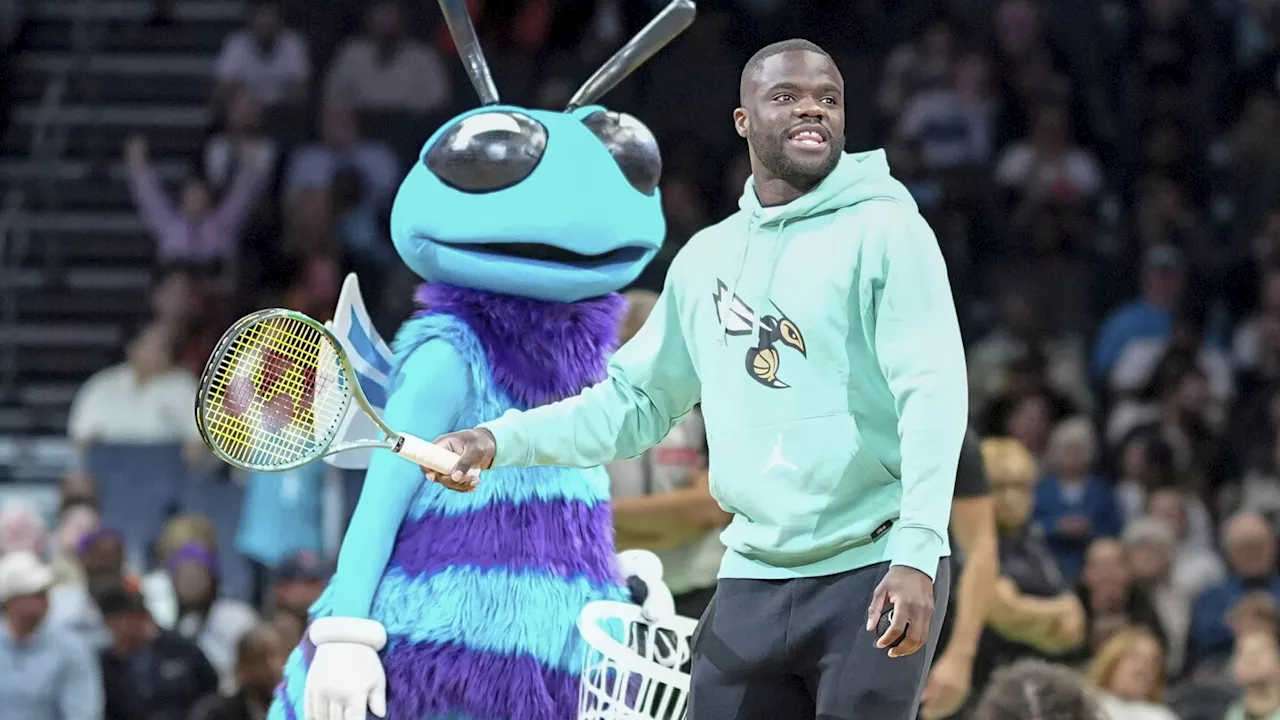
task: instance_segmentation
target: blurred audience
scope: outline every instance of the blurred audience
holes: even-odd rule
[[[218,56],[214,74],[217,81],[214,96],[215,105],[222,105],[239,87],[247,90],[266,106],[297,104],[306,99],[311,73],[311,61],[306,40],[298,33],[285,27],[281,3],[277,0],[254,0],[249,5],[249,18],[246,28],[227,37]]]
[[[1092,474],[1097,451],[1097,443],[1092,425],[1086,418],[1080,417],[1061,422],[1054,430],[1049,442],[1047,462],[1049,473],[1042,478],[1036,487],[1034,514],[1035,522],[1039,525],[1065,579],[1069,582],[1075,582],[1084,563],[1086,549],[1095,537],[1117,537],[1122,530],[1123,520],[1110,481]]]
[[[140,592],[117,586],[99,596],[98,603],[111,634],[111,645],[102,651],[101,660],[106,702],[106,720],[185,720],[198,701],[217,690],[218,680],[215,670],[196,645],[183,637],[159,629],[153,621]]]
[[[272,626],[259,626],[246,633],[236,645],[236,692],[228,697],[213,695],[194,708],[188,717],[192,720],[259,720],[266,716],[272,700],[274,691],[283,679],[283,668],[288,649],[279,633]]]
[[[13,551],[0,556],[0,657],[0,704],[6,716],[26,720],[63,720],[100,718],[103,712],[103,692],[101,675],[89,649],[80,637],[45,622],[49,609],[49,591],[54,583],[54,572],[29,551]]]
[[[1100,705],[1110,720],[1178,720],[1177,716],[1163,706],[1165,684],[1163,651],[1156,637],[1148,630],[1136,628],[1122,631],[1102,645],[1089,667],[1089,677],[1101,692]]]
[[[382,111],[393,110],[426,113],[444,108],[451,100],[450,74],[446,70],[440,54],[433,48],[409,37],[405,24],[404,9],[400,0],[377,0],[370,5],[366,15],[364,34],[348,40],[335,58],[326,81],[324,103],[364,111]]]

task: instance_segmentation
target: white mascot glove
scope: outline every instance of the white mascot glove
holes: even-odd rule
[[[642,615],[649,621],[661,620],[675,615],[675,611],[673,595],[663,581],[663,566],[661,560],[651,551],[634,549],[619,553],[617,558],[619,569],[624,579],[634,577],[643,582],[646,587],[647,593],[642,605]]]
[[[376,621],[358,618],[327,617],[316,620],[308,630],[310,640],[317,647],[305,682],[305,720],[364,720],[367,712],[381,718],[386,716],[386,677],[378,653],[387,643],[385,628]]]

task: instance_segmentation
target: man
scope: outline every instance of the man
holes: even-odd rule
[[[30,552],[7,553],[0,560],[0,607],[3,611],[0,629],[0,716],[25,720],[81,720],[101,717],[103,706],[101,681],[98,667],[84,642],[72,633],[45,623],[49,608],[48,592],[54,581],[54,572]]]
[[[768,45],[746,64],[734,127],[747,141],[752,170],[737,214],[697,234],[675,258],[649,322],[613,357],[607,380],[574,398],[437,439],[462,457],[449,474],[427,473],[455,491],[475,488],[470,468],[550,464],[588,467],[638,455],[654,445],[701,401],[710,447],[710,492],[734,519],[721,536],[726,547],[717,592],[694,638],[689,720],[874,717],[883,720],[914,718],[940,624],[932,623],[935,607],[945,606],[949,577],[947,528],[957,463],[967,419],[966,370],[947,273],[937,242],[905,188],[891,177],[882,151],[844,155],[844,85],[839,72],[826,52],[804,40]]]
[[[352,107],[360,111],[399,111],[421,113],[436,111],[446,107],[451,99],[450,75],[435,48],[411,38],[405,26],[404,8],[400,0],[380,0],[370,6],[366,16],[366,30],[364,34],[348,40],[339,51],[326,81],[324,104]]]
[[[162,631],[154,624],[140,592],[121,586],[101,594],[98,603],[112,637],[112,644],[100,654],[106,700],[105,720],[185,720],[199,700],[218,691],[218,675],[195,644],[175,634]]]
[[[1230,570],[1228,578],[1222,583],[1204,590],[1193,604],[1187,651],[1187,670],[1194,671],[1201,665],[1212,667],[1229,659],[1232,637],[1225,620],[1230,610],[1247,593],[1260,591],[1267,592],[1280,601],[1280,573],[1277,569],[1276,537],[1266,519],[1258,513],[1242,512],[1229,519],[1222,530],[1223,546]]]
[[[285,27],[279,0],[262,0],[252,4],[247,29],[230,34],[225,41],[216,62],[214,73],[217,82],[214,93],[214,107],[222,108],[237,86],[253,93],[265,106],[274,107],[298,104],[305,100],[311,73],[309,52],[305,39],[297,32]]]
[[[1130,302],[1113,311],[1105,320],[1093,350],[1092,368],[1096,381],[1105,382],[1130,343],[1141,340],[1167,338],[1173,329],[1173,313],[1182,296],[1184,279],[1181,253],[1171,246],[1158,246],[1149,250],[1144,259],[1141,297]]]
[[[954,716],[965,703],[971,691],[973,666],[987,613],[999,574],[998,547],[993,505],[978,436],[971,430],[966,436],[960,451],[950,525],[951,536],[958,542],[961,553],[961,569],[956,587],[956,602],[948,605],[939,646],[945,648],[932,665],[922,697],[921,717],[925,720],[934,720]]]
[[[663,440],[644,454],[612,463],[608,468],[611,483],[612,507],[618,550],[643,549],[654,551],[663,562],[664,581],[673,594],[677,614],[687,617],[699,617],[705,610],[715,591],[717,572],[725,549],[718,535],[730,518],[711,496],[705,456],[706,440],[700,411],[695,409],[675,426]],[[629,341],[644,324],[657,300],[657,294],[647,290],[633,290],[626,293],[627,311],[620,334],[622,343]]]
[[[974,716],[978,720],[1095,720],[1101,716],[1092,694],[1086,686],[1082,676],[1066,666],[1028,658],[1002,668],[994,675],[982,698]]]

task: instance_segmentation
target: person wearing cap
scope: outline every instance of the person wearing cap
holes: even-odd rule
[[[219,596],[219,564],[216,552],[200,543],[192,542],[177,549],[165,560],[165,568],[170,578],[177,609],[177,620],[173,628],[179,635],[196,643],[218,672],[223,690],[230,691],[235,685],[235,648],[240,639],[259,622],[258,614],[247,604],[237,599]]]
[[[270,600],[272,609],[305,613],[320,597],[332,573],[330,564],[322,560],[320,556],[313,552],[301,552],[286,558],[276,570]]]
[[[73,634],[45,622],[49,608],[48,590],[54,585],[54,572],[31,552],[19,551],[0,556],[0,673],[0,716],[23,720],[92,720],[103,716],[103,696],[99,667],[85,643]]]
[[[1178,249],[1168,244],[1149,249],[1144,258],[1141,296],[1115,310],[1105,319],[1093,352],[1092,369],[1095,380],[1106,379],[1130,342],[1149,339],[1163,339],[1169,337],[1173,327],[1173,313],[1182,297],[1184,281],[1182,254]]]

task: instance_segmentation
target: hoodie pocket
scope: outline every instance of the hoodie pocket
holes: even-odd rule
[[[783,566],[812,563],[869,541],[871,533],[887,519],[895,518],[901,486],[864,444],[853,416],[841,413],[755,427],[711,439],[712,492],[718,501],[736,516],[722,537],[726,545],[745,556]]]

